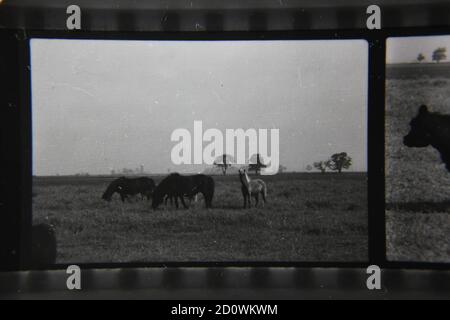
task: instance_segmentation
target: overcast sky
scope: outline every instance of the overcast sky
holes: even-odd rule
[[[33,163],[35,175],[75,174],[85,172],[92,174],[108,174],[112,169],[119,171],[124,167],[133,169],[143,165],[147,172],[164,174],[168,171],[199,172],[203,167],[173,165],[170,158],[171,150],[176,143],[170,140],[171,133],[179,127],[192,131],[194,120],[202,120],[204,131],[208,128],[227,129],[248,128],[263,129],[278,128],[280,132],[280,162],[290,170],[304,171],[307,164],[328,158],[332,153],[346,151],[353,159],[352,171],[366,171],[367,155],[367,123],[368,53],[367,42],[360,40],[314,41],[219,41],[199,42],[177,41],[113,41],[32,39],[31,44],[33,130]]]
[[[402,63],[417,62],[417,57],[421,52],[425,57],[427,62],[431,62],[433,51],[439,47],[443,47],[447,48],[448,56],[449,58],[450,42],[450,36],[428,36],[424,37],[397,37],[387,39],[387,44],[386,63]]]

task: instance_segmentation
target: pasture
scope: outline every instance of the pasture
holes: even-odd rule
[[[407,63],[403,64],[391,64],[387,66],[386,73],[386,79],[401,79],[405,80],[410,79],[429,79],[450,78],[450,63]]]
[[[33,223],[50,223],[55,229],[58,248],[57,263],[131,262],[264,261],[366,261],[368,257],[367,177],[365,173],[285,173],[274,176],[264,176],[268,190],[268,202],[264,208],[242,209],[243,202],[238,175],[214,176],[216,188],[212,209],[205,209],[202,197],[187,210],[162,206],[157,210],[151,210],[151,201],[136,199],[122,204],[117,194],[110,203],[103,201],[101,195],[113,177],[34,177]],[[158,184],[162,177],[153,177]]]
[[[387,72],[386,95],[386,119],[385,123],[386,137],[386,199],[387,231],[387,247],[388,259],[392,260],[434,262],[450,262],[450,174],[446,169],[440,158],[439,152],[430,146],[425,148],[409,148],[403,145],[403,138],[409,131],[409,122],[418,113],[418,107],[422,104],[428,105],[430,111],[450,114],[450,64],[435,65],[427,64],[422,65],[414,64],[407,66],[388,66]]]

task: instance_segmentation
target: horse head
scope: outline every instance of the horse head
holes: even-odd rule
[[[108,190],[107,190],[103,193],[102,198],[102,199],[108,202],[110,202],[112,197],[112,193],[108,192]]]
[[[240,168],[238,171],[240,176],[246,176],[247,174],[247,169],[244,167]]]
[[[112,195],[116,192],[121,190],[122,188],[121,184],[125,178],[123,177],[121,177],[111,182],[105,191],[102,196],[102,199],[109,202],[112,198]]]

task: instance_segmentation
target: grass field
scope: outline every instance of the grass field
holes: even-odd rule
[[[241,209],[243,201],[237,176],[215,176],[216,190],[212,209],[205,209],[203,200],[192,204],[188,210],[163,207],[155,211],[151,210],[151,202],[135,199],[131,202],[121,203],[117,195],[110,204],[102,200],[101,195],[112,177],[43,177],[34,179],[33,217],[35,223],[50,223],[56,231],[58,247],[57,263],[197,261],[364,261],[368,259],[367,200],[367,174],[359,173],[326,174],[304,173],[286,173],[263,177],[268,187],[268,204],[263,208]],[[156,183],[162,178],[155,177]]]
[[[446,170],[438,152],[433,147],[421,148],[409,148],[403,145],[403,137],[409,132],[409,122],[417,113],[420,104],[427,104],[432,111],[450,115],[450,64],[446,64],[439,67],[435,65],[414,65],[388,66],[387,72],[388,78],[386,86],[386,176],[387,244],[388,259],[392,260],[438,262],[450,262],[450,173]]]
[[[416,63],[394,64],[388,65],[386,72],[386,79],[400,79],[404,80],[411,79],[429,79],[450,78],[450,63]]]

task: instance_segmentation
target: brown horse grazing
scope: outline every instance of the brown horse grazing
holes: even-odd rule
[[[165,198],[172,199],[172,197],[175,201],[176,208],[179,208],[178,199],[180,199],[184,208],[188,208],[184,199],[185,196],[192,198],[198,193],[202,193],[204,197],[206,207],[209,208],[212,206],[212,201],[214,194],[215,183],[212,177],[206,175],[200,174],[189,176],[183,176],[177,173],[172,173],[161,181],[155,189],[153,195],[153,201],[152,206],[154,210],[163,202]]]
[[[136,178],[132,178],[120,177],[111,182],[102,196],[103,199],[107,201],[111,201],[112,195],[117,192],[120,196],[123,203],[130,195],[133,196],[139,194],[143,197],[145,196],[149,200],[152,196],[152,194],[155,188],[155,182],[150,178],[144,177]]]
[[[241,185],[241,189],[244,200],[244,208],[246,208],[248,203],[249,209],[251,206],[251,197],[255,197],[255,207],[257,207],[259,200],[260,193],[264,202],[263,205],[266,203],[267,191],[266,185],[264,181],[260,179],[251,180],[248,175],[245,169],[239,169],[239,174]]]

